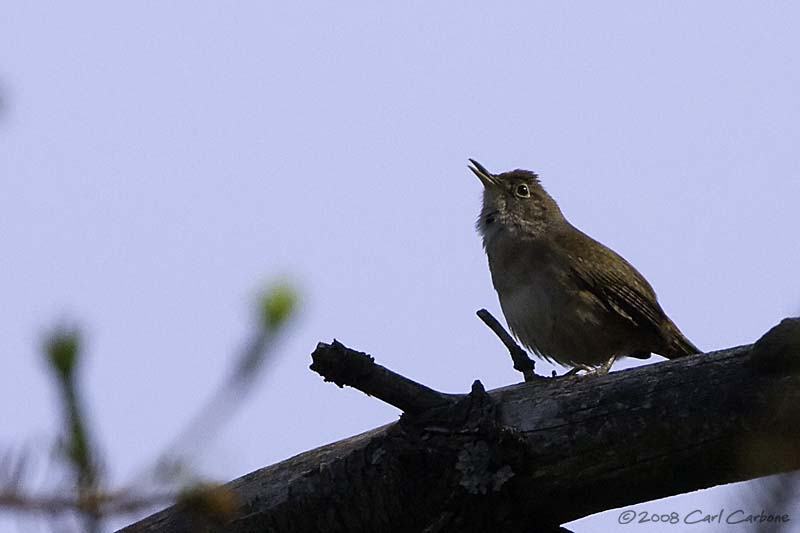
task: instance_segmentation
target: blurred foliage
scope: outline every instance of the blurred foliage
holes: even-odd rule
[[[50,366],[57,374],[61,381],[67,382],[72,380],[74,369],[78,360],[80,344],[80,337],[79,332],[75,329],[59,329],[46,337],[44,350],[49,362]]]
[[[235,492],[225,486],[210,484],[199,484],[188,488],[179,496],[177,503],[186,507],[196,515],[208,522],[215,524],[223,524],[233,518],[239,506],[239,502]]]
[[[298,297],[297,293],[293,287],[285,282],[281,282],[274,285],[261,296],[260,303],[261,313],[266,331],[274,331],[279,329],[293,313],[297,305]]]
[[[255,378],[261,366],[270,352],[270,347],[274,344],[274,340],[294,312],[298,301],[298,294],[292,286],[285,282],[277,282],[269,286],[259,297],[257,307],[259,314],[258,326],[250,341],[245,347],[234,367],[234,371],[228,383],[222,387],[231,390],[240,389]]]
[[[297,291],[289,283],[279,282],[269,286],[258,298],[256,309],[258,319],[253,332],[239,356],[233,361],[231,374],[171,446],[146,471],[155,472],[162,485],[145,491],[136,485],[113,490],[106,489],[104,473],[99,467],[100,448],[92,438],[91,424],[83,408],[80,374],[83,350],[82,333],[75,327],[60,327],[45,336],[43,347],[44,358],[57,386],[64,425],[63,433],[59,439],[59,448],[63,453],[59,460],[72,474],[75,483],[54,493],[35,494],[25,489],[27,454],[0,453],[0,508],[56,516],[70,512],[82,518],[84,531],[101,531],[105,519],[120,514],[139,513],[157,506],[177,502],[188,506],[202,518],[217,523],[224,523],[239,508],[234,493],[220,484],[198,483],[186,468],[184,458],[198,442],[208,442],[212,429],[218,429],[220,420],[229,418],[230,412],[243,401],[290,320],[295,315],[298,301]],[[176,490],[164,490],[163,486],[177,486]],[[202,431],[203,439],[195,438],[198,431]]]

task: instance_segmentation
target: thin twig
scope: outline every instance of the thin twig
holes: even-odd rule
[[[514,369],[522,373],[525,381],[528,382],[543,379],[547,379],[534,373],[534,368],[535,363],[528,355],[513,339],[510,335],[490,312],[485,309],[480,309],[476,314],[498,337],[508,349],[514,364]]]

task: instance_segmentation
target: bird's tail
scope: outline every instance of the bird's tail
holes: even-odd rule
[[[669,359],[673,359],[690,355],[702,353],[678,328],[675,324],[669,321],[665,328],[665,335],[666,345],[664,350],[660,354]]]

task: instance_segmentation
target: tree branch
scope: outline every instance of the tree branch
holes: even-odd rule
[[[485,309],[480,309],[476,314],[498,337],[508,349],[513,362],[514,369],[522,373],[525,381],[528,382],[544,378],[535,374],[535,363],[528,355],[513,339],[510,335],[490,312]]]
[[[485,393],[478,382],[469,394],[443,402],[433,401],[440,394],[383,369],[365,371],[363,362],[349,368],[350,351],[340,345],[318,347],[314,355],[331,356],[326,365],[352,369],[334,377],[337,383],[353,385],[390,403],[410,408],[400,421],[303,454],[235,480],[226,486],[239,497],[239,509],[234,520],[207,529],[222,531],[405,531],[480,531],[495,527],[507,531],[554,531],[562,524],[600,511],[718,485],[798,469],[800,461],[800,319],[783,321],[755,344],[629,369],[583,380],[544,380],[511,386]],[[187,507],[176,505],[131,526],[126,531],[188,531],[199,526],[197,520]],[[419,390],[425,399],[417,404],[411,391]]]
[[[407,413],[414,414],[433,408],[449,404],[462,396],[447,394],[436,391],[393,372],[375,363],[373,358],[367,354],[353,350],[334,340],[332,344],[319,343],[312,355],[313,364],[309,368],[321,375],[326,381],[335,383],[340,387],[348,385],[398,408]]]

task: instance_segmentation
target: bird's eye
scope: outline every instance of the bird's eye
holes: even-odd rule
[[[526,198],[530,197],[530,192],[528,186],[524,184],[519,184],[516,188],[515,192],[518,197],[522,198]]]

